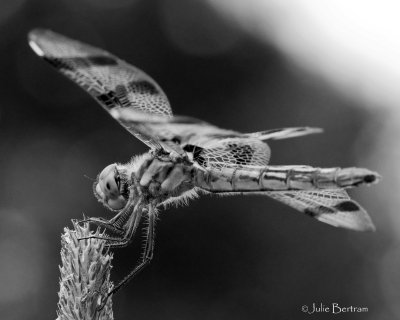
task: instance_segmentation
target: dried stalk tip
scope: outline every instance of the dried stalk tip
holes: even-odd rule
[[[112,256],[105,247],[105,241],[100,239],[93,239],[79,240],[77,239],[92,236],[102,236],[98,229],[95,233],[89,231],[89,224],[80,225],[73,220],[74,231],[65,227],[61,240],[62,247],[61,252],[62,266],[60,266],[60,271],[61,275],[58,308],[57,313],[58,317],[57,320],[93,320],[113,320],[112,303],[110,296],[103,309],[99,310],[108,293],[112,288],[112,283],[110,280],[110,275]]]

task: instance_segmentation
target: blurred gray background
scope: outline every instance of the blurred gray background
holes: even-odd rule
[[[288,319],[331,318],[332,314],[307,315],[301,312],[301,306],[315,304],[368,307],[368,314],[336,314],[335,319],[394,319],[399,317],[400,222],[397,216],[399,176],[397,144],[399,123],[397,83],[399,63],[395,60],[384,66],[344,44],[336,45],[340,35],[318,25],[320,15],[307,9],[305,0],[291,8],[289,1],[250,0],[245,7],[239,1],[207,0],[61,0],[1,0],[0,7],[0,308],[2,319],[52,319],[56,317],[60,236],[64,227],[71,226],[70,219],[91,216],[110,217],[110,213],[98,203],[92,193],[92,182],[83,176],[95,177],[107,165],[114,162],[127,162],[132,156],[146,151],[146,147],[122,128],[85,93],[38,58],[27,45],[26,36],[31,28],[44,27],[103,48],[144,70],[157,81],[169,97],[174,113],[197,117],[222,127],[247,132],[290,126],[315,126],[324,128],[325,134],[272,142],[272,164],[304,164],[323,167],[348,166],[368,167],[381,173],[385,178],[378,186],[351,191],[351,195],[368,210],[377,227],[376,233],[357,233],[324,225],[266,197],[203,197],[182,208],[171,208],[161,213],[157,228],[155,257],[151,265],[114,297],[114,319]],[[133,266],[139,257],[141,234],[132,246],[115,251],[113,279],[118,282]],[[379,56],[398,51],[390,41],[381,46],[379,35],[366,42],[372,47],[354,46]],[[364,12],[346,12],[356,29],[341,25],[346,34],[362,40],[353,30],[363,30],[365,20],[353,20]]]

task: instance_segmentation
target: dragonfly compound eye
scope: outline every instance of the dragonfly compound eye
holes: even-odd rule
[[[114,210],[120,210],[125,206],[127,201],[121,193],[119,189],[120,187],[120,182],[119,175],[116,164],[111,164],[102,171],[99,176],[97,185],[95,187],[95,191],[100,199],[109,207]]]

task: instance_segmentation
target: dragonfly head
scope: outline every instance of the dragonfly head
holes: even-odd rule
[[[117,164],[112,164],[105,167],[99,175],[94,184],[94,193],[97,198],[107,207],[112,210],[120,210],[125,207],[128,201],[129,194],[126,192],[127,188],[127,181],[122,173],[118,169]]]

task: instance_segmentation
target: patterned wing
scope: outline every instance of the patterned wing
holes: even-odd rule
[[[289,138],[319,132],[320,129],[304,127],[296,128],[285,128],[246,134],[242,134],[234,131],[222,129],[202,121],[186,117],[173,117],[168,99],[156,82],[142,71],[128,64],[108,52],[74,40],[48,30],[37,29],[29,32],[29,44],[36,53],[62,73],[83,88],[92,96],[123,126],[130,132],[149,146],[157,149],[161,148],[182,155],[186,152],[201,166],[205,168],[220,168],[226,166],[262,166],[267,165],[270,157],[270,148],[261,140]]]
[[[208,123],[193,118],[177,116],[167,119],[161,118],[154,116],[145,122],[138,121],[138,116],[131,115],[131,110],[121,109],[118,116],[121,122],[125,122],[137,128],[141,128],[141,132],[145,130],[152,136],[163,143],[170,145],[175,143],[181,147],[191,159],[205,169],[218,169],[229,166],[263,166],[267,165],[270,157],[270,150],[267,144],[256,138],[250,137],[246,134],[219,128]]]
[[[226,130],[218,129],[222,132],[203,132],[202,136],[196,135],[192,136],[187,143],[187,145],[183,147],[185,151],[192,152],[193,159],[203,167],[210,169],[220,169],[224,167],[235,166],[245,167],[266,166],[269,162],[271,152],[269,146],[263,140],[274,140],[290,138],[322,132],[321,128],[301,127],[295,127],[291,128],[283,128],[244,134]]]
[[[129,131],[149,146],[153,148],[160,148],[160,143],[145,130],[126,123],[117,118],[119,110],[123,109],[128,110],[141,121],[154,117],[158,119],[169,119],[173,115],[167,97],[155,81],[142,71],[130,65],[111,54],[105,51],[71,39],[48,30],[36,29],[29,33],[29,44],[36,53],[63,74],[75,82],[92,96],[115,118]]]
[[[320,128],[303,127],[283,128],[251,133],[242,133],[235,131],[220,128],[201,120],[189,117],[179,116],[175,116],[171,118],[160,117],[155,115],[143,119],[130,109],[116,109],[113,116],[122,122],[126,122],[126,126],[130,126],[140,127],[151,135],[162,141],[174,142],[182,146],[189,145],[203,148],[211,148],[220,152],[223,147],[228,146],[225,139],[231,138],[236,140],[231,143],[243,145],[247,150],[246,143],[257,144],[260,149],[269,151],[269,147],[260,141],[273,140],[290,138],[322,132]],[[263,161],[261,165],[264,165],[268,162]],[[211,155],[211,151],[207,155]]]
[[[322,132],[320,128],[303,127],[283,128],[245,134],[216,128],[220,131],[215,130],[211,130],[212,126],[208,125],[209,130],[203,130],[202,135],[192,134],[183,147],[184,150],[192,153],[193,159],[203,167],[207,169],[220,169],[224,167],[235,166],[245,167],[266,166],[269,162],[271,152],[269,146],[263,141],[271,139],[274,140],[290,138]],[[196,130],[193,133],[200,131]]]
[[[296,209],[320,221],[337,227],[341,227],[361,231],[371,231],[375,230],[374,225],[366,211],[356,202],[350,199],[346,191],[339,189],[335,190],[301,191],[286,191],[266,192],[267,195]]]
[[[190,151],[194,160],[205,169],[221,169],[225,167],[254,167],[265,166],[268,164],[270,157],[270,149],[268,145],[260,140],[256,139],[246,138],[235,137],[231,138],[219,139],[211,140],[202,147],[189,144],[182,148],[189,153]]]

